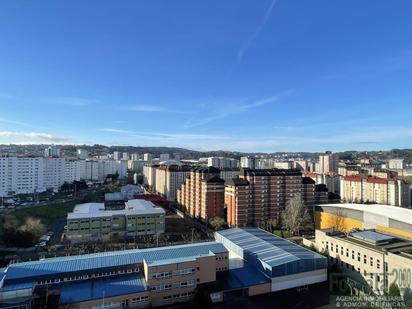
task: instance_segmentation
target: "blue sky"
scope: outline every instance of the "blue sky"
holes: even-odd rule
[[[187,0],[113,1],[5,1],[0,1],[0,143],[98,143],[114,145],[176,146],[199,150],[278,151],[312,151],[356,149],[388,149],[398,147],[412,147],[412,1],[375,1],[220,0],[198,1]]]

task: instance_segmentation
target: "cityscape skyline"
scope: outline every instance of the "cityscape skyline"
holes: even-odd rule
[[[310,151],[374,150],[411,147],[412,128],[406,110],[411,99],[409,74],[412,68],[412,45],[409,38],[411,4],[406,1],[370,5],[353,1],[336,4],[320,1],[316,5],[286,1],[229,1],[204,4],[185,1],[171,4],[156,2],[144,3],[126,2],[122,5],[73,2],[71,7],[45,0],[43,4],[6,2],[0,5],[0,19],[2,46],[0,50],[0,143],[99,144],[179,147],[197,150],[223,150],[249,152]]]

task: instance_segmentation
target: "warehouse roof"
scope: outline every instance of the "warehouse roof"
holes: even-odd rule
[[[61,305],[80,302],[116,296],[142,292],[147,290],[146,284],[143,276],[131,275],[112,278],[110,278],[91,280],[68,284],[63,286],[61,291],[60,300]]]
[[[344,203],[339,204],[323,204],[318,207],[334,207],[338,208],[356,210],[371,214],[385,217],[402,222],[409,224],[411,224],[412,220],[412,209],[394,206],[377,204],[362,204]]]
[[[137,249],[117,251],[105,252],[91,254],[62,257],[44,259],[44,260],[19,263],[13,264],[8,267],[5,280],[24,279],[28,281],[37,276],[51,275],[63,273],[68,273],[79,272],[92,269],[97,269],[113,267],[119,267],[127,265],[140,264],[145,260],[149,262],[175,258],[190,257],[195,257],[209,255],[211,251],[214,254],[226,252],[228,251],[222,244],[215,242],[206,242],[202,243],[189,244],[165,247],[144,249]]]
[[[272,267],[277,266],[295,261],[304,260],[322,259],[322,256],[314,252],[282,238],[276,236],[263,230],[255,228],[234,228],[216,232],[216,234],[222,236],[242,249],[247,254],[252,255],[261,261]],[[216,240],[220,240],[218,236]]]

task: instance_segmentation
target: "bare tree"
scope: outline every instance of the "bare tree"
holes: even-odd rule
[[[338,208],[336,212],[336,214],[334,220],[332,229],[337,230],[335,231],[346,232],[344,231],[345,227],[344,220],[342,212],[340,208]]]
[[[283,224],[289,232],[293,235],[298,235],[301,230],[308,228],[312,226],[312,220],[307,207],[304,204],[301,195],[297,194],[287,202],[285,210],[282,214],[282,218]]]

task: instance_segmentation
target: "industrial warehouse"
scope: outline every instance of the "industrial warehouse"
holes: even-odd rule
[[[228,301],[234,297],[263,295],[303,287],[307,290],[316,285],[325,283],[327,279],[327,259],[316,253],[257,228],[234,228],[214,233],[217,241],[147,249],[138,249],[54,258],[36,261],[12,264],[0,270],[0,308],[35,308],[53,301],[59,308],[140,308],[164,306],[193,299],[198,287],[202,286],[209,292],[213,303]]]

